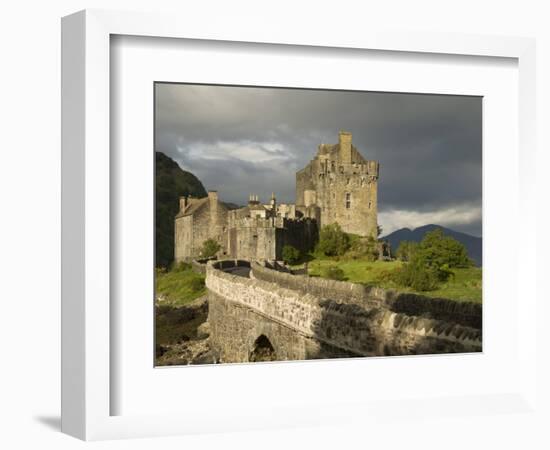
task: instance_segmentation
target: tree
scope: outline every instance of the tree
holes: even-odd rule
[[[465,247],[453,238],[444,235],[441,229],[435,229],[425,235],[420,244],[402,241],[397,252],[398,257],[406,262],[398,274],[397,279],[399,284],[421,291],[432,290],[437,288],[439,282],[444,282],[454,275],[451,268],[470,267],[473,263],[469,258]]]
[[[210,239],[205,240],[202,245],[200,253],[203,258],[209,258],[215,256],[221,248],[220,244],[215,240],[210,238]]]
[[[414,253],[418,247],[418,243],[413,241],[401,241],[398,247],[396,252],[396,256],[399,260],[404,261],[410,261]]]
[[[317,250],[327,256],[341,256],[350,248],[350,237],[343,231],[338,223],[333,223],[322,227],[319,234],[319,241],[317,245]]]
[[[296,264],[300,258],[300,254],[299,250],[294,247],[290,245],[285,245],[282,251],[282,255],[283,259],[286,264]]]
[[[438,228],[425,235],[418,248],[422,253],[427,265],[433,268],[441,268],[445,266],[452,268],[469,267],[473,264],[468,255],[465,246],[450,236],[445,236],[442,230]]]

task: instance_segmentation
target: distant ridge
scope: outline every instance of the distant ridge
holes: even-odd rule
[[[482,266],[482,238],[473,236],[438,225],[433,224],[429,224],[414,229],[404,228],[395,231],[382,238],[390,242],[392,252],[395,253],[401,241],[411,241],[420,242],[426,233],[438,228],[442,230],[444,234],[453,238],[460,242],[466,247],[469,257],[474,261],[477,266]]]

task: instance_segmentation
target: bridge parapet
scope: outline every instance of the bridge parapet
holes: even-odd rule
[[[265,263],[253,262],[251,266],[255,278],[275,283],[280,286],[323,297],[329,298],[340,303],[357,303],[364,305],[384,307],[396,313],[453,322],[466,326],[478,329],[482,329],[482,305],[469,302],[459,302],[443,298],[433,298],[411,293],[400,293],[394,290],[348,282],[327,279],[318,277],[300,276],[294,275],[267,267]]]
[[[427,317],[409,315],[391,310],[389,306],[393,295],[379,290],[349,283],[339,284],[326,284],[332,280],[315,279],[278,272],[255,263],[251,265],[253,278],[247,278],[223,271],[249,262],[229,260],[209,262],[206,271],[206,283],[209,293],[209,319],[211,331],[211,343],[222,361],[243,362],[250,360],[255,343],[260,336],[264,336],[272,344],[278,360],[291,359],[305,359],[348,356],[362,356],[481,351],[481,331],[458,323]]]

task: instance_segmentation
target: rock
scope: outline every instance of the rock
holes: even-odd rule
[[[205,339],[209,337],[210,333],[210,326],[208,321],[206,321],[200,325],[197,329],[196,339]]]

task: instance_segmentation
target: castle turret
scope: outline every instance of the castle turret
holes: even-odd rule
[[[352,133],[340,130],[337,145],[320,145],[316,157],[305,167],[296,173],[296,203],[302,213],[307,217],[315,218],[320,227],[337,222],[344,231],[362,236],[377,237],[377,194],[379,170],[379,165],[377,161],[366,160],[352,144]]]

